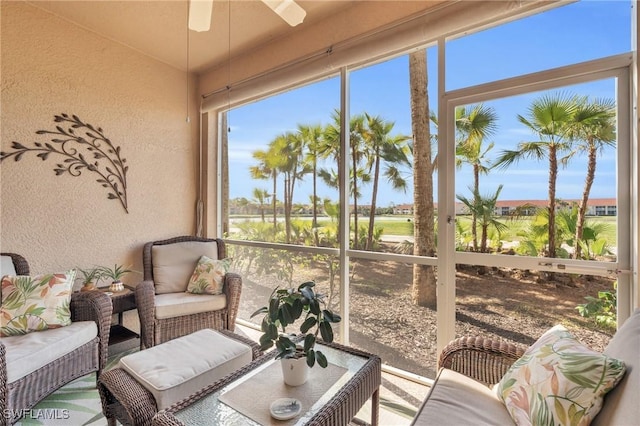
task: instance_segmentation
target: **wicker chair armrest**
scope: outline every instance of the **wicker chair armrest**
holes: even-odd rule
[[[139,283],[135,288],[135,298],[140,322],[141,336],[141,347],[148,348],[155,346],[154,337],[155,309],[155,286],[154,281],[146,280]]]
[[[157,411],[157,406],[154,398],[150,392],[136,382],[123,370],[119,368],[115,368],[105,372],[100,378],[97,385],[100,396],[104,414],[108,417],[116,417],[123,414],[126,414],[126,420],[119,418],[125,424],[146,426],[151,424],[151,420]],[[118,408],[114,403],[117,401],[121,402]],[[125,412],[112,412],[114,409],[119,411],[123,410]]]
[[[448,368],[488,385],[497,384],[506,372],[516,360],[522,356],[526,349],[524,345],[519,345],[503,341],[480,337],[461,337],[450,342],[442,351],[439,358],[439,368]]]
[[[224,287],[224,291],[227,297],[227,308],[228,312],[227,327],[230,330],[235,330],[236,319],[238,314],[242,288],[242,279],[240,275],[236,273],[227,273],[225,276]]]
[[[98,375],[101,373],[106,364],[108,353],[108,347],[112,313],[112,303],[110,298],[107,294],[97,291],[73,293],[71,297],[70,308],[72,321],[95,321],[98,329],[98,336],[100,340],[99,353],[99,366]]]
[[[7,407],[7,397],[8,399],[7,390],[7,381],[6,358],[6,350],[4,345],[0,340],[0,412],[3,416],[6,411]]]
[[[7,256],[11,257],[17,275],[29,275],[30,271],[29,265],[27,260],[22,256],[18,254],[14,253],[0,253],[0,255]]]

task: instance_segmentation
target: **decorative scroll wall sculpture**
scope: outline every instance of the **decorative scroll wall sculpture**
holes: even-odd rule
[[[57,177],[67,172],[72,176],[80,176],[84,169],[97,174],[99,177],[96,181],[108,190],[107,198],[119,201],[128,214],[127,195],[126,191],[127,187],[126,174],[128,170],[125,159],[121,157],[121,148],[114,145],[104,134],[101,127],[94,128],[91,124],[83,122],[77,115],[62,114],[54,116],[54,121],[58,124],[55,131],[43,130],[35,131],[39,135],[51,135],[51,142],[34,142],[34,147],[28,147],[16,141],[12,142],[12,152],[0,152],[0,161],[13,157],[15,161],[19,161],[24,153],[31,152],[38,152],[37,157],[45,161],[52,153],[63,157],[62,162],[57,164],[54,170]]]

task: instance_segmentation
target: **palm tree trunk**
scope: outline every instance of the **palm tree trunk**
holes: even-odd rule
[[[357,181],[357,155],[355,147],[352,147],[352,163],[353,185],[354,213],[354,234],[353,249],[358,250],[358,203],[357,196],[358,192]]]
[[[579,243],[582,240],[586,215],[587,205],[591,188],[594,181],[596,170],[597,152],[594,144],[590,142],[589,146],[587,172],[582,197],[579,206],[575,237],[574,258],[578,260],[581,256],[581,247]]]
[[[272,197],[273,213],[273,220],[274,234],[274,238],[277,231],[277,196],[276,198],[277,190],[277,175],[275,171],[273,173],[273,193]]]
[[[313,185],[313,210],[312,227],[314,236],[314,240],[315,246],[319,246],[319,240],[317,226],[317,164],[316,157],[318,153],[314,152],[313,163],[313,179],[312,177]]]
[[[548,210],[548,258],[556,258],[556,252],[555,239],[556,231],[555,221],[556,205],[556,192],[557,170],[558,166],[557,161],[557,150],[555,144],[550,144],[549,149],[549,172],[548,193],[549,199]]]
[[[291,182],[289,177],[286,177],[284,184],[284,204],[285,226],[285,239],[286,243],[290,243],[290,223],[291,201]]]
[[[369,219],[368,234],[367,241],[366,250],[372,250],[373,242],[373,238],[375,215],[376,203],[379,180],[380,162],[380,156],[377,152],[375,161],[374,178],[372,193],[371,208]]]
[[[412,125],[414,144],[414,163],[413,167],[414,193],[414,254],[420,256],[433,256],[435,251],[434,219],[433,204],[433,185],[431,157],[431,143],[429,125],[429,112],[427,86],[427,71],[426,50],[422,49],[409,54],[409,63]],[[425,265],[413,265],[412,300],[415,304],[434,308],[436,304],[436,281],[433,267]]]
[[[472,230],[473,246],[474,251],[478,251],[477,229],[477,206],[480,201],[479,188],[479,168],[477,164],[473,164],[474,184],[474,205],[476,208],[472,210],[472,222],[471,226]],[[484,246],[484,239],[481,244]]]

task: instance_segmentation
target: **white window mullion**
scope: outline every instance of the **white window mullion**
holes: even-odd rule
[[[349,344],[349,256],[348,258],[349,242],[350,210],[349,203],[349,136],[350,132],[349,93],[349,71],[344,67],[341,69],[340,118],[341,127],[340,132],[340,164],[338,164],[340,181],[339,182],[340,223],[339,230],[340,254],[339,258],[340,270],[340,300],[341,298],[340,310],[342,318],[340,325],[340,335],[343,344]]]
[[[449,103],[444,101],[445,85],[445,39],[438,40],[438,122],[438,128],[438,212],[437,216],[438,228],[437,314],[437,350],[439,354],[444,346],[455,337],[455,193],[455,141],[454,122],[455,112]]]

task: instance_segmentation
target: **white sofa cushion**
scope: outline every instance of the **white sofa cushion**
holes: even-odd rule
[[[156,294],[160,294],[180,292],[186,291],[189,280],[201,256],[204,255],[214,260],[218,259],[218,248],[216,242],[185,241],[177,243],[162,245],[154,245],[151,249],[153,269],[153,276]]]
[[[1,257],[0,255],[0,278],[6,275],[14,276],[17,275],[13,261],[13,259],[9,256],[2,255]]]
[[[118,365],[129,374],[154,396],[159,411],[193,394],[197,391],[244,366],[252,361],[252,351],[249,346],[227,337],[211,329],[203,329],[189,335],[174,339],[140,352],[123,357]]]
[[[441,369],[431,389],[418,413],[414,419],[412,425],[500,425],[504,426],[515,424],[503,403],[490,388],[464,375],[448,369]]]
[[[97,336],[97,324],[93,321],[78,321],[65,327],[40,331],[18,336],[3,337],[2,342],[6,349],[7,376],[8,384],[22,378],[40,368],[71,352],[77,348],[89,342]]]
[[[626,367],[626,373],[618,385],[605,396],[603,406],[601,410],[592,422],[592,426],[609,425],[631,425],[640,423],[640,403],[638,397],[640,393],[640,307],[625,322],[615,334],[603,353],[624,362]]]
[[[200,294],[194,294],[186,293],[173,293],[156,295],[155,300],[155,315],[157,319],[163,319],[219,310],[226,307],[227,300],[225,294],[214,295]]]

